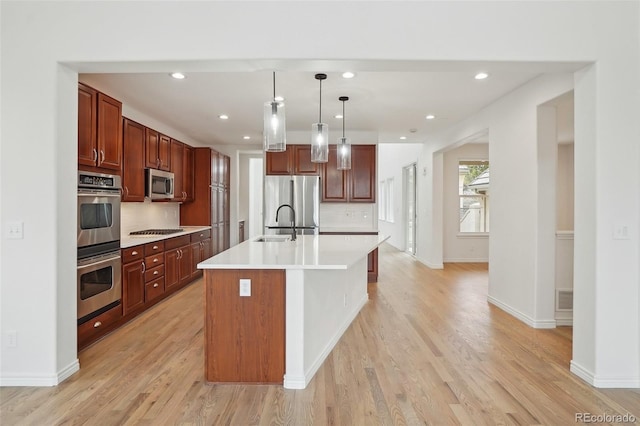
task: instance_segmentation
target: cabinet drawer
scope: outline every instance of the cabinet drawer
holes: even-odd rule
[[[206,230],[194,233],[191,234],[191,243],[198,242],[211,237],[211,230],[209,229],[207,230]]]
[[[119,305],[82,324],[78,326],[78,346],[81,347],[85,346],[98,336],[105,334],[109,327],[111,325],[118,321],[122,316],[122,306],[120,303]]]
[[[122,249],[121,258],[122,256],[122,264],[126,264],[138,260],[142,260],[144,256],[144,246],[140,245],[141,246],[136,246],[124,249]]]
[[[183,235],[185,236],[175,237],[165,241],[165,250],[167,251],[188,245],[190,244],[190,236],[188,235]]]
[[[147,269],[150,269],[156,267],[156,266],[164,264],[164,252],[163,252],[159,254],[156,254],[145,257],[145,264]]]
[[[164,277],[162,277],[150,282],[145,284],[145,301],[148,302],[164,294]]]
[[[144,246],[144,250],[145,256],[150,256],[154,254],[161,253],[163,253],[165,249],[165,242],[163,241],[156,241],[158,242],[149,243]]]
[[[152,268],[148,268],[145,272],[145,282],[150,282],[156,279],[164,276],[164,265],[159,265],[159,266]]]

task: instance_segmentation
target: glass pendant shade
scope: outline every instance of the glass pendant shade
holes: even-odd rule
[[[270,101],[264,104],[264,127],[263,134],[264,150],[270,152],[281,152],[286,150],[285,113],[285,107],[283,102]]]
[[[351,169],[351,146],[347,137],[342,137],[338,139],[337,148],[337,170],[347,170]]]
[[[283,102],[276,101],[275,72],[273,72],[273,99],[264,104],[264,109],[263,146],[265,151],[270,152],[281,152],[286,150],[286,136],[285,113],[285,107]]]
[[[329,143],[328,134],[328,125],[324,123],[313,123],[312,126],[311,157],[311,162],[328,162],[328,147]]]

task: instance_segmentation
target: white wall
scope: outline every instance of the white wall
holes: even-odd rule
[[[573,231],[574,227],[574,143],[569,144],[562,144],[558,145],[557,160],[558,158],[556,186],[556,203],[557,209],[556,226],[556,230]]]
[[[393,178],[394,188],[394,204],[393,208],[394,212],[394,221],[382,220],[378,220],[378,229],[381,234],[389,235],[388,243],[400,250],[406,250],[406,237],[405,233],[406,221],[404,208],[406,204],[404,191],[403,172],[403,168],[413,163],[417,163],[422,148],[421,144],[398,143],[400,144],[378,144],[378,157],[385,161],[378,161],[377,180],[377,186],[383,180]]]
[[[485,143],[469,143],[444,153],[443,174],[443,262],[489,262],[489,237],[476,235],[460,235],[459,227],[459,161],[464,160],[489,160],[489,146]]]
[[[8,221],[24,221],[23,240],[1,240],[1,353],[0,378],[2,384],[55,384],[77,369],[75,321],[75,218],[68,209],[75,204],[77,72],[171,71],[171,60],[189,60],[184,70],[293,68],[317,71],[318,61],[307,61],[312,50],[314,59],[331,58],[371,70],[405,59],[402,66],[430,65],[456,71],[469,60],[485,59],[487,66],[525,68],[527,60],[538,69],[576,69],[572,62],[596,63],[575,73],[575,264],[574,341],[572,371],[596,386],[640,386],[639,247],[640,202],[639,185],[640,91],[639,24],[639,2],[281,2],[1,2],[2,69],[0,189],[3,229]],[[508,215],[516,206],[536,209],[535,105],[566,89],[566,78],[549,76],[507,96],[508,100],[467,122],[475,130],[463,133],[464,123],[453,130],[467,136],[480,128],[490,128],[493,208],[490,249],[492,295],[531,316],[534,287],[529,275],[535,272],[535,244],[531,229],[515,229],[512,222],[494,217],[497,209]],[[434,151],[462,138],[431,137],[418,165],[420,213],[418,251],[424,261],[442,262],[441,213],[429,203],[442,201],[437,180],[441,175],[442,157]],[[514,193],[508,181],[517,171],[512,158],[526,158],[518,164],[534,174],[522,184],[532,199]],[[628,240],[612,240],[613,224],[627,225],[631,235]],[[308,15],[324,23],[325,32],[308,31]],[[7,347],[6,332],[17,331],[18,346]],[[275,19],[283,30],[263,33]],[[52,215],[41,215],[41,205],[51,206]],[[419,43],[415,40],[445,40],[441,43]],[[31,267],[36,253],[39,268]],[[234,40],[226,45],[211,40]],[[326,72],[343,67],[327,65]],[[526,244],[514,247],[514,239]],[[365,9],[366,24],[360,24]],[[23,194],[38,194],[37,199]]]

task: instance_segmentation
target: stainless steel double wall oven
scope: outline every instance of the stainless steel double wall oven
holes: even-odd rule
[[[78,325],[83,323],[120,304],[122,294],[120,244],[120,213],[121,181],[120,176],[78,171],[77,232],[77,284],[78,288],[77,303]]]

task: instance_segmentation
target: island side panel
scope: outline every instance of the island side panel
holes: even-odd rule
[[[237,270],[211,269],[204,271],[205,288],[205,377],[208,382],[261,383],[282,384],[285,370],[285,270]],[[240,279],[251,279],[251,296],[240,296]]]

